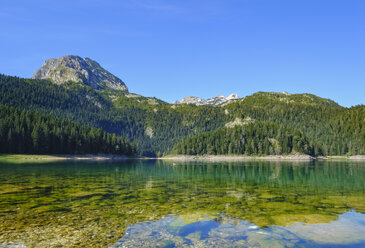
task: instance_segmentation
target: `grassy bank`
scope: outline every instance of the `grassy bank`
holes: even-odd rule
[[[52,162],[68,160],[82,160],[92,161],[115,160],[124,160],[129,159],[129,157],[121,155],[41,155],[21,154],[0,154],[0,163],[32,163],[37,162],[35,163],[44,162]]]

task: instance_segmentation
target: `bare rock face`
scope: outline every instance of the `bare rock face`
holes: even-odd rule
[[[77,82],[81,82],[95,89],[104,89],[109,88],[124,91],[128,91],[127,87],[123,81],[104,69],[96,62],[88,58],[84,59],[78,56],[71,55],[65,56],[55,59],[50,59],[46,60],[42,67],[35,72],[32,78],[35,79],[47,79],[53,81],[54,83],[61,84],[70,81]]]
[[[198,97],[190,96],[188,97],[186,97],[182,99],[179,103],[180,104],[190,104],[201,105],[205,105],[206,103],[207,102],[203,99]]]
[[[174,104],[193,104],[198,106],[201,105],[205,105],[224,106],[230,103],[235,100],[239,99],[238,95],[236,94],[232,94],[224,98],[224,96],[223,95],[219,95],[215,97],[205,100],[201,98],[192,96],[183,98],[181,101],[175,101]]]

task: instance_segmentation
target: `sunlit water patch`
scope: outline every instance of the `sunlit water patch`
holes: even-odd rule
[[[154,222],[147,222],[135,224],[128,227],[125,235],[115,244],[109,248],[134,247],[244,247],[365,247],[365,214],[353,212],[348,212],[339,216],[338,220],[329,223],[315,224],[298,223],[288,226],[271,226],[267,228],[260,228],[252,223],[222,215],[207,217],[199,221],[192,221],[190,216],[170,216]]]

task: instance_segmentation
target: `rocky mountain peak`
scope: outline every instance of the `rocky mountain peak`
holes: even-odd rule
[[[184,97],[181,101],[177,101],[178,104],[191,104],[200,105],[204,105],[206,104],[206,100],[202,99],[203,98],[192,96],[188,96],[190,97]]]
[[[239,99],[239,96],[235,93],[233,93],[226,97],[227,100],[235,100]]]
[[[206,105],[223,106],[235,100],[239,99],[238,95],[234,93],[226,97],[222,95],[219,95],[215,97],[207,99],[207,100],[197,97],[191,96],[183,98],[181,101],[175,101],[174,104],[193,104],[198,106],[201,105]]]
[[[92,60],[89,58],[82,58],[78,56],[72,55],[68,55],[56,59],[52,58],[45,61],[41,68],[37,70],[34,74],[32,78],[35,79],[47,79],[53,81],[54,83],[61,84],[70,81],[81,82],[95,89],[102,89],[109,88],[124,91],[128,91],[128,89],[124,82],[100,66],[97,62]]]

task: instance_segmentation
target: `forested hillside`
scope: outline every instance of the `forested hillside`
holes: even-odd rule
[[[310,145],[308,139],[299,131],[284,127],[278,124],[261,122],[252,122],[240,126],[236,126],[229,128],[222,128],[215,131],[209,132],[191,137],[173,147],[172,154],[203,155],[207,154],[211,155],[272,155],[295,154],[299,153],[313,155],[313,149]]]
[[[59,118],[65,118],[97,128],[101,128],[107,132],[119,135],[135,143],[139,154],[147,156],[154,156],[168,153],[175,143],[183,138],[207,131],[211,131],[223,126],[225,122],[229,120],[228,116],[223,114],[223,110],[212,106],[197,106],[182,105],[176,106],[168,104],[155,98],[148,98],[114,90],[96,90],[82,84],[72,82],[62,85],[58,85],[46,80],[25,79],[0,75],[0,104],[53,115]]]
[[[0,153],[51,154],[109,154],[134,155],[136,151],[134,145],[122,138],[113,134],[109,134],[100,129],[92,128],[88,126],[82,126],[69,120],[60,120],[49,115],[45,115],[34,112],[26,111],[20,111],[14,108],[0,105]]]
[[[243,122],[246,118],[258,123],[266,123],[276,130],[275,137],[266,136],[266,131],[258,130],[263,136],[252,137],[257,154],[272,154],[270,148],[275,151],[273,143],[267,143],[269,139],[284,140],[298,132],[305,138],[308,149],[303,148],[302,152],[312,153],[316,155],[332,155],[365,154],[365,106],[359,106],[348,108],[341,107],[333,101],[308,94],[267,93],[260,92],[236,101],[225,106],[198,106],[186,104],[169,104],[158,99],[111,89],[96,90],[83,84],[70,82],[58,85],[46,80],[34,80],[0,75],[0,104],[52,115],[61,119],[68,119],[79,123],[102,129],[107,132],[122,136],[136,144],[138,154],[149,156],[159,156],[168,154],[175,145],[194,140],[199,143],[203,142],[202,146],[208,146],[204,142],[214,142],[207,136],[226,135],[231,135],[227,130],[223,129],[226,125],[235,121]],[[226,143],[222,143],[219,154],[230,153]],[[281,148],[283,153],[287,153],[291,148],[282,143]],[[235,133],[239,134],[246,130],[241,124],[236,127],[242,126]],[[260,143],[266,144],[267,148],[259,150]],[[228,142],[237,142],[234,134]],[[205,137],[204,141],[198,141],[197,137]],[[283,129],[288,130],[287,134],[278,131]],[[186,150],[179,150],[183,153],[191,152]]]
[[[358,106],[350,108],[345,108],[340,106],[331,100],[325,99],[309,94],[297,94],[293,95],[280,93],[269,93],[259,92],[227,106],[230,112],[234,113],[235,117],[244,118],[248,116],[255,120],[272,122],[299,130],[303,132],[308,137],[316,155],[335,155],[358,154],[365,154],[365,106]]]

